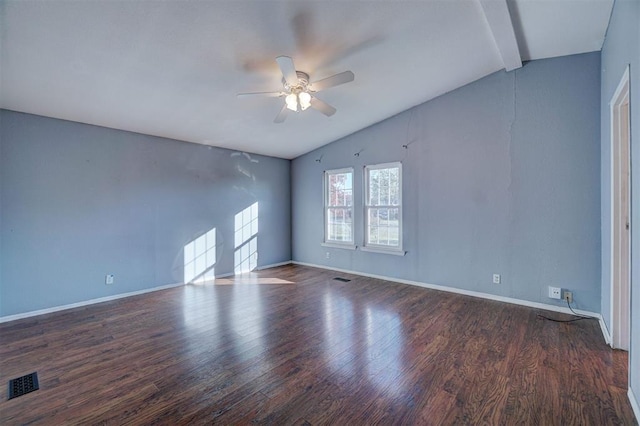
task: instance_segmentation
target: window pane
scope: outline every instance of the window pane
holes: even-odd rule
[[[368,242],[374,244],[399,247],[399,239],[400,233],[400,222],[399,220],[400,212],[398,208],[369,208],[368,218],[369,222],[368,237]]]
[[[345,242],[351,241],[350,240],[350,233],[351,229],[349,225],[347,224],[343,224],[341,227],[342,236],[342,240]]]
[[[389,247],[401,247],[402,222],[401,217],[401,167],[398,163],[392,167],[376,168],[366,168],[365,176],[368,195],[366,199],[366,215],[365,244]]]
[[[353,201],[352,198],[352,190],[345,190],[344,193],[344,205],[347,206],[352,206]]]
[[[325,216],[327,221],[326,230],[325,241],[348,242],[353,242],[352,234],[352,214],[351,207],[353,204],[353,172],[349,171],[335,172],[327,171],[325,181],[327,198]]]
[[[352,172],[345,173],[331,174],[330,173],[328,181],[328,206],[337,206],[352,205]]]
[[[328,232],[327,239],[342,242],[348,242],[352,241],[351,232],[352,228],[351,221],[351,208],[333,208],[328,210],[328,226],[327,230]]]
[[[378,228],[378,244],[384,245],[388,245],[388,227],[382,226]]]
[[[335,223],[335,211],[331,209],[329,209],[327,213],[327,237],[326,235],[327,240],[335,240],[335,232],[333,224]]]
[[[352,222],[351,211],[350,209],[346,209],[344,210],[342,230],[343,237],[343,241],[352,241]]]
[[[380,220],[383,216],[384,218],[384,213],[380,211],[385,209],[374,208],[370,208],[369,211],[369,221],[370,225],[375,226],[379,226],[380,224]]]
[[[373,244],[377,244],[378,242],[378,227],[374,226],[370,226],[368,229],[368,242]]]
[[[377,170],[372,170],[374,171],[370,171],[369,180],[369,205],[377,205],[378,203],[380,193],[379,192],[379,187],[378,174]]]
[[[333,240],[340,241],[351,241],[351,230],[350,226],[345,226],[350,220],[350,211],[345,209],[330,209],[329,214],[330,219],[329,226],[329,238]]]
[[[399,205],[400,197],[399,198],[400,190],[399,168],[397,167],[389,168],[368,170],[368,186],[369,196],[367,201],[369,206],[388,205]]]
[[[329,196],[328,205],[331,206],[335,206],[337,202],[337,191],[335,187],[333,186],[329,188]]]
[[[379,205],[388,205],[389,199],[389,176],[388,169],[380,169],[380,193],[381,193]]]
[[[399,228],[397,227],[390,227],[389,230],[389,245],[392,246],[398,247],[399,245]]]

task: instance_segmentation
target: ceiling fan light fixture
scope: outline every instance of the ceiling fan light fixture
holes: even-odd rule
[[[301,110],[303,110],[303,111],[307,109],[311,106],[311,96],[309,93],[302,91],[304,92],[299,93],[298,97],[300,105]]]
[[[298,109],[298,102],[297,95],[294,93],[290,93],[292,94],[287,95],[285,99],[286,104],[288,109],[292,111],[297,111]]]

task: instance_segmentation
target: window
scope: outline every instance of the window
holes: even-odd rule
[[[354,242],[353,217],[353,168],[325,171],[325,243],[342,245],[347,246],[353,246]]]
[[[385,251],[402,252],[402,172],[401,163],[389,163],[365,167],[365,248]]]

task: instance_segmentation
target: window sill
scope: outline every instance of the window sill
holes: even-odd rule
[[[353,245],[354,244],[350,244],[330,243],[325,242],[321,243],[321,246],[326,247],[327,247],[343,249],[352,250],[356,250],[357,246]]]
[[[364,246],[359,248],[361,251],[392,255],[401,256],[405,256],[407,252],[403,250],[399,249],[387,249],[375,247],[370,247]]]

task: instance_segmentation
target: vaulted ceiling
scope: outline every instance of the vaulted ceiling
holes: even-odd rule
[[[525,61],[601,50],[614,0],[539,0],[307,1],[76,1],[69,0],[33,1],[0,1],[0,108],[176,139],[291,159],[496,71],[517,69]],[[284,104],[284,98],[236,98],[238,92],[282,90],[282,74],[274,58],[281,55],[292,57],[298,70],[310,74],[312,82],[349,69],[355,74],[355,81],[323,91],[316,96],[338,109],[330,118],[313,109],[290,114],[284,124],[272,122]]]

